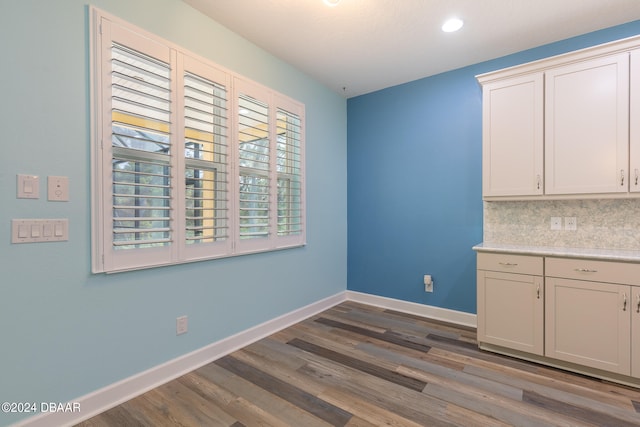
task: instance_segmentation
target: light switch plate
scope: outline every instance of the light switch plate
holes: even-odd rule
[[[35,175],[17,174],[17,198],[35,199],[39,199],[39,177]]]
[[[68,219],[12,219],[12,238],[11,242],[15,244],[26,243],[53,242],[60,241],[68,241]]]

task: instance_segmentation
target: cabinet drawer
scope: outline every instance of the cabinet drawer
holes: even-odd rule
[[[586,259],[555,258],[549,257],[545,259],[545,275],[548,277],[555,277],[589,281],[593,281],[633,285],[640,285],[640,264],[620,262],[590,260]]]
[[[479,252],[477,255],[477,269],[482,270],[496,271],[522,274],[539,275],[543,275],[543,258],[535,256],[519,255],[496,253],[489,253]]]

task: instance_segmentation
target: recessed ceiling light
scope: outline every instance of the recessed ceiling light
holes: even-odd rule
[[[442,25],[442,31],[447,32],[453,32],[457,31],[462,28],[463,24],[464,24],[462,20],[458,18],[452,18],[448,20]]]
[[[323,0],[326,5],[331,7],[336,6],[340,3],[341,0]]]

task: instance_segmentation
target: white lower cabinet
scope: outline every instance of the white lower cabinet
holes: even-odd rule
[[[632,372],[632,346],[637,352],[638,344],[632,338],[639,336],[637,330],[632,337],[632,319],[632,313],[634,309],[634,297],[638,295],[640,280],[640,264],[579,259],[569,259],[549,257],[545,259],[545,286],[546,290],[545,313],[545,356],[611,372],[639,377],[637,360],[633,360],[634,372]]]
[[[574,258],[533,256],[478,252],[477,301],[478,342],[481,348],[496,351],[594,375],[639,386],[640,372],[640,263],[595,260]]]
[[[632,339],[632,343],[631,354],[632,358],[631,367],[631,374],[633,377],[640,378],[640,287],[634,287],[632,290],[632,300],[631,311],[632,323],[631,327]]]
[[[546,292],[546,325],[545,332],[546,350],[545,355],[556,359],[630,376],[631,349],[630,314],[629,308],[624,309],[624,299],[630,297],[630,287],[624,285],[557,278],[545,278]]]
[[[541,257],[518,256],[502,254],[490,254],[478,253],[478,262],[477,287],[478,293],[478,341],[542,356],[544,347],[543,311],[544,307],[543,282],[543,265]]]

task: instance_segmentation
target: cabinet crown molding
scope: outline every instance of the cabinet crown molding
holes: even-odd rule
[[[630,37],[577,50],[533,61],[477,75],[476,76],[477,81],[482,85],[503,79],[515,77],[536,72],[542,72],[554,67],[567,65],[571,63],[627,51],[640,48],[640,35]]]

